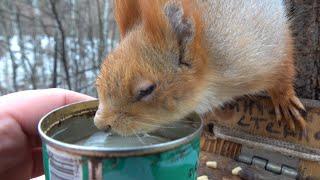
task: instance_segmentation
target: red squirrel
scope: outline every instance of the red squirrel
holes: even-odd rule
[[[281,0],[213,0],[114,0],[115,16],[120,32],[121,40],[119,45],[110,53],[102,64],[100,73],[97,78],[96,83],[99,100],[99,107],[94,119],[95,125],[100,129],[110,128],[121,135],[125,136],[143,132],[149,132],[182,118],[193,111],[203,114],[239,96],[254,94],[265,91],[271,96],[275,109],[276,121],[284,120],[292,130],[297,130],[297,126],[305,132],[306,122],[298,110],[304,110],[304,107],[296,95],[293,86],[295,72],[293,54],[294,50],[293,39],[289,28],[290,24],[286,15],[285,6]]]

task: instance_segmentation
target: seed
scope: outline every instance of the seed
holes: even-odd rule
[[[204,175],[202,176],[197,177],[197,180],[209,180],[208,177],[209,176]]]
[[[239,175],[240,171],[242,171],[242,168],[241,167],[237,167],[233,169],[232,172],[233,175]]]
[[[207,163],[206,161],[206,166],[210,168],[216,169],[217,167],[217,162],[215,161],[208,161]]]

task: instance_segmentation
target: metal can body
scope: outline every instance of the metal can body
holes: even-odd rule
[[[140,180],[144,179],[149,180],[192,180],[196,179],[200,148],[200,131],[194,134],[188,141],[177,143],[173,146],[169,144],[169,149],[167,145],[152,148],[149,152],[150,148],[125,152],[117,152],[116,150],[108,151],[104,151],[103,148],[98,150],[88,148],[86,149],[79,149],[75,146],[64,146],[66,145],[44,136],[46,127],[53,126],[49,124],[57,121],[51,119],[55,116],[47,116],[40,122],[46,125],[39,125],[39,129],[43,142],[43,158],[46,180],[65,179],[79,179],[83,180],[92,179],[103,179],[107,180],[111,179],[120,180]],[[57,113],[59,118],[63,119],[61,114],[66,113],[60,110],[50,113],[52,114]],[[78,113],[82,108],[77,105],[76,110]],[[83,110],[88,109],[88,107],[84,105]],[[91,103],[90,107],[92,108],[94,103]],[[71,114],[67,113],[67,117]],[[47,124],[44,122],[50,122]]]
[[[153,180],[164,180],[177,179],[194,180],[197,176],[197,170],[199,155],[199,139],[196,139],[189,144],[184,145],[176,149],[158,154],[134,157],[126,157],[100,158],[75,155],[63,152],[53,148],[48,145],[43,145],[43,152],[46,180],[60,179],[81,179],[85,180],[90,179],[103,179],[107,180],[111,179],[122,180],[138,180],[142,179]]]

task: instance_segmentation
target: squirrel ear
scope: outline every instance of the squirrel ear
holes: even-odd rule
[[[187,15],[187,13],[183,6],[183,4],[179,3],[168,3],[165,7],[164,12],[165,10],[165,15],[167,16],[169,23],[178,40],[179,44],[185,44],[191,40],[193,39],[195,32],[195,26],[192,17]]]
[[[163,2],[159,0],[139,0],[141,18],[143,26],[147,33],[151,41],[159,42],[162,40],[166,37],[168,28],[168,24],[166,20],[165,21],[165,16],[162,10],[163,4]]]
[[[114,0],[114,8],[115,14],[114,12],[115,18],[115,19],[119,28],[121,39],[126,35],[139,20],[140,16],[139,10],[139,6],[137,2],[137,0]]]

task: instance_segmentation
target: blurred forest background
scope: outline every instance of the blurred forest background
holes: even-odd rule
[[[112,1],[108,0],[0,0],[0,95],[22,90],[55,87],[70,89],[95,96],[96,92],[94,88],[95,78],[99,70],[99,65],[107,54],[115,47],[118,42],[119,37],[113,15]]]
[[[96,92],[94,85],[96,76],[99,70],[99,66],[106,55],[117,45],[119,37],[117,28],[113,16],[112,0],[0,0],[0,95],[20,90],[55,87],[70,89],[95,96]],[[292,27],[296,48],[296,55],[297,78],[295,82],[296,91],[299,97],[303,98],[320,100],[320,0],[285,0],[292,23]]]

